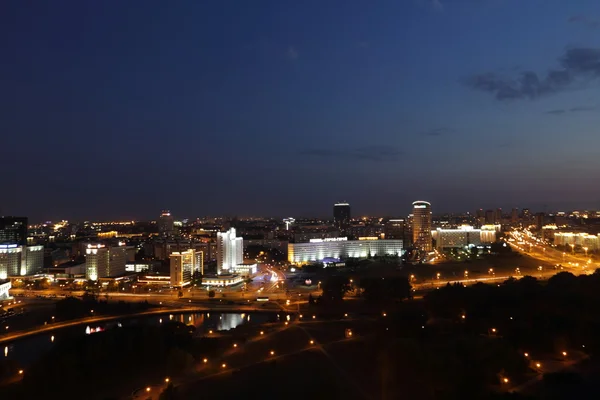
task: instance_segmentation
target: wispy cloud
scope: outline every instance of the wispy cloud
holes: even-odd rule
[[[593,111],[598,111],[598,107],[590,106],[578,106],[580,107],[575,107],[568,109],[558,109],[547,111],[546,114],[559,115],[561,115],[569,113],[586,112]]]
[[[286,54],[288,59],[292,60],[296,60],[299,58],[299,54],[296,48],[292,46],[290,46],[287,50]]]
[[[535,99],[571,88],[575,82],[580,81],[590,82],[600,77],[600,48],[570,48],[558,59],[561,69],[551,69],[543,77],[532,71],[525,71],[515,78],[500,76],[492,72],[477,74],[463,80],[463,84],[473,89],[489,93],[499,100]]]
[[[379,146],[369,146],[351,149],[328,149],[319,148],[307,149],[300,152],[301,155],[308,156],[326,158],[340,158],[352,160],[374,161],[377,162],[394,160],[400,157],[403,153],[399,150],[393,147]]]
[[[597,19],[591,18],[581,15],[576,15],[576,16],[569,17],[568,22],[573,23],[579,23],[591,28],[596,28],[600,27],[600,21]]]
[[[454,132],[454,130],[450,128],[442,127],[440,128],[431,129],[429,130],[420,132],[419,134],[424,136],[437,137],[444,135],[450,134]]]

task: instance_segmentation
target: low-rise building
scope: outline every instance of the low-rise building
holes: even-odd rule
[[[471,226],[463,225],[456,229],[445,229],[439,228],[432,231],[432,236],[436,243],[436,249],[441,250],[452,248],[463,248],[471,246],[479,246],[495,242],[496,238],[496,229],[476,229]]]
[[[312,239],[307,243],[288,243],[288,261],[292,263],[300,264],[317,261],[319,262],[327,258],[341,259],[344,258],[366,258],[371,256],[394,255],[401,256],[403,252],[403,240],[387,240],[372,238],[365,238],[368,240],[349,240],[345,237],[338,237],[336,238]]]

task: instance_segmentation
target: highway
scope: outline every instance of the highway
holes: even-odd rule
[[[593,273],[595,269],[600,268],[600,263],[593,260],[593,257],[586,254],[575,253],[574,251],[568,252],[564,252],[557,249],[550,243],[542,239],[536,237],[527,229],[522,231],[512,231],[510,234],[509,245],[515,250],[523,253],[531,257],[553,265],[562,267],[562,271],[567,271],[576,275]]]

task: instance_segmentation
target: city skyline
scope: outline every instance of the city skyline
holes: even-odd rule
[[[415,0],[403,2],[385,1],[375,8],[358,1],[262,2],[261,6],[218,2],[144,3],[101,3],[66,1],[54,7],[10,2],[0,17],[0,40],[9,60],[0,66],[3,83],[0,118],[4,152],[0,162],[4,175],[0,215],[28,215],[32,220],[153,218],[157,210],[167,206],[181,215],[328,215],[327,204],[347,198],[359,214],[402,215],[412,200],[423,197],[435,205],[435,213],[522,205],[535,209],[600,208],[600,190],[595,184],[600,166],[594,150],[600,143],[594,129],[600,122],[598,25],[600,2],[589,0],[576,2]]]

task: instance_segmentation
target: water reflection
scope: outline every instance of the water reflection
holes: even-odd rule
[[[45,335],[36,335],[12,342],[4,347],[4,357],[18,361],[24,367],[33,362],[61,341],[87,334],[92,334],[119,327],[144,324],[157,325],[166,323],[170,320],[181,322],[187,325],[192,325],[196,328],[199,335],[208,334],[209,331],[224,331],[233,329],[243,324],[251,322],[257,324],[276,321],[275,314],[254,314],[244,313],[226,313],[222,314],[213,312],[214,313],[200,313],[170,314],[168,319],[164,316],[125,319],[118,322],[114,321],[92,325],[81,325],[74,327],[59,329],[50,338]]]
[[[240,325],[244,323],[244,319],[241,314],[223,314],[220,319],[217,326],[218,330],[228,330],[233,329]]]

